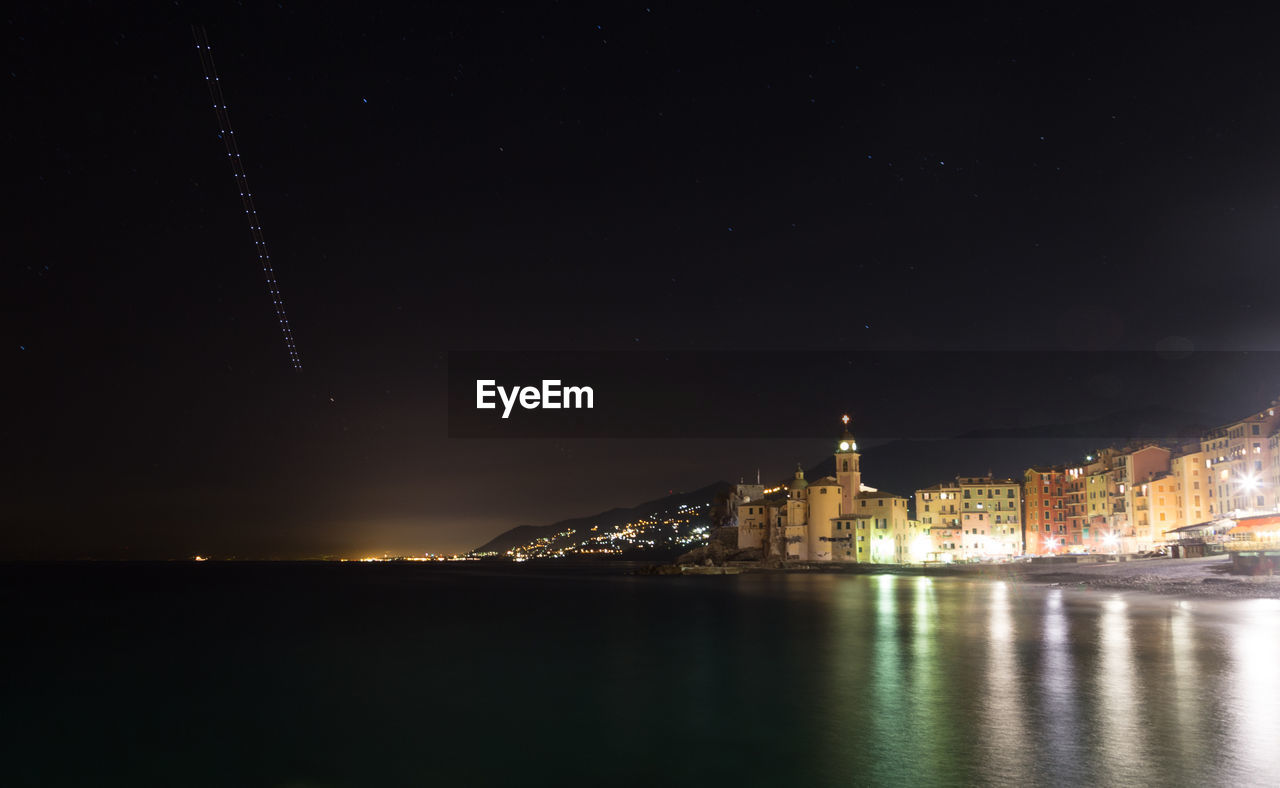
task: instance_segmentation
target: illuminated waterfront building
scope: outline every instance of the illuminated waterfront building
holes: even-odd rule
[[[1028,468],[1024,475],[1023,488],[1025,552],[1031,556],[1067,553],[1072,542],[1068,535],[1067,476],[1066,469],[1060,466]],[[1075,533],[1075,544],[1079,544],[1079,533]]]
[[[914,497],[916,518],[929,540],[927,561],[948,562],[963,559],[963,541],[959,523],[963,512],[960,502],[960,484],[956,483],[943,482],[926,489],[916,491]]]
[[[1206,464],[1207,454],[1198,448],[1183,451],[1171,459],[1171,474],[1175,483],[1178,527],[1206,522],[1214,518],[1214,485],[1209,482],[1211,472]]]
[[[1067,524],[1067,543],[1068,551],[1078,553],[1089,552],[1091,545],[1091,530],[1086,513],[1084,466],[1074,466],[1063,469],[1064,478],[1066,518]]]
[[[1139,529],[1148,529],[1151,535],[1151,546],[1166,542],[1166,532],[1187,524],[1181,521],[1177,499],[1177,478],[1171,473],[1164,473],[1152,477],[1149,481],[1135,486],[1134,494],[1136,521]]]
[[[908,500],[904,497],[881,492],[864,490],[853,499],[853,511],[835,518],[833,539],[834,559],[864,563],[905,563],[911,560],[911,537],[908,514]]]
[[[1155,536],[1146,499],[1140,486],[1159,475],[1169,473],[1172,450],[1155,444],[1146,444],[1137,448],[1109,453],[1109,497],[1112,511],[1108,516],[1107,527],[1117,540],[1120,552],[1131,553],[1151,550],[1155,544]],[[1140,511],[1136,508],[1140,497],[1145,507]]]
[[[760,548],[765,558],[784,558],[788,560],[898,563],[907,561],[911,540],[907,498],[876,490],[863,484],[856,441],[848,431],[846,418],[846,429],[837,443],[835,455],[836,475],[808,482],[800,468],[785,486],[763,489],[763,498],[740,501],[737,506],[738,542],[740,548]]]
[[[1002,553],[1000,548],[1004,546],[1002,541],[998,540],[992,532],[992,524],[988,512],[984,511],[964,512],[961,516],[961,530],[962,550],[964,555],[973,556],[1013,555],[1011,553]]]
[[[1023,537],[1021,520],[1022,500],[1022,486],[1017,480],[998,478],[989,475],[978,477],[957,477],[955,482],[943,482],[915,492],[916,515],[922,529],[928,529],[931,544],[932,560],[975,560],[1008,557],[1023,554]],[[964,514],[976,515],[983,514],[982,518],[970,517],[967,524]],[[957,540],[956,529],[961,531]]]
[[[1269,407],[1242,419],[1211,431],[1201,439],[1201,449],[1205,455],[1207,469],[1212,472],[1209,482],[1213,487],[1218,505],[1218,515],[1240,515],[1252,512],[1275,510],[1280,503],[1275,485],[1267,483],[1268,469],[1272,467],[1271,456],[1275,442],[1271,440],[1280,426],[1280,401],[1273,401]]]

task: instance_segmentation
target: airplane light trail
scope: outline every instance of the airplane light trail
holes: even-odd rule
[[[302,370],[302,364],[285,309],[283,300],[263,233],[261,224],[234,133],[229,120],[225,98],[221,89],[206,31],[200,26],[192,26],[193,33],[204,73],[220,128],[219,136],[223,140],[241,198],[242,206],[250,228],[259,260],[267,282],[270,295],[291,362],[295,370]]]

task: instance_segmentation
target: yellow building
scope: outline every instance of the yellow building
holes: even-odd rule
[[[1089,522],[1096,522],[1098,517],[1104,521],[1110,513],[1109,500],[1109,471],[1104,469],[1094,471],[1090,469],[1095,466],[1086,466],[1084,486],[1085,490],[1085,514]]]
[[[803,561],[834,561],[898,563],[908,560],[912,533],[908,521],[908,502],[906,498],[875,490],[862,484],[860,462],[856,441],[848,431],[845,417],[846,429],[836,445],[835,460],[836,474],[809,483],[800,468],[786,486],[766,490],[764,499],[740,501],[737,508],[739,548],[761,548],[764,557]]]
[[[910,559],[911,534],[908,515],[908,500],[904,497],[878,491],[862,491],[854,498],[852,511],[835,518],[835,533],[837,549],[835,559],[863,563],[907,563]]]
[[[1175,483],[1179,523],[1178,527],[1206,522],[1214,518],[1214,486],[1209,482],[1210,472],[1206,463],[1207,455],[1202,451],[1197,449],[1182,452],[1171,459],[1171,474]]]
[[[929,559],[929,553],[932,549],[927,528],[926,530],[918,519],[908,519],[904,553],[906,563],[922,563]]]
[[[915,492],[916,514],[922,529],[927,529],[932,543],[931,552],[938,554],[933,560],[975,560],[1007,557],[1023,554],[1022,509],[1022,485],[1016,480],[989,476],[957,477],[955,482],[944,482]],[[966,525],[965,514],[973,515],[982,514],[981,518],[971,516]],[[954,532],[957,528],[961,531],[958,540]]]
[[[1135,521],[1139,530],[1149,531],[1152,546],[1166,542],[1166,532],[1187,524],[1182,522],[1178,505],[1177,480],[1171,472],[1154,477],[1148,482],[1135,486]]]

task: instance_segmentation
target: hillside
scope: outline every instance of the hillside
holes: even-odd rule
[[[593,549],[592,541],[601,547],[608,546],[622,549],[656,542],[655,546],[685,545],[698,542],[694,530],[707,524],[706,514],[717,495],[728,491],[732,487],[727,482],[719,481],[694,491],[678,493],[625,508],[616,508],[593,515],[569,519],[546,525],[521,525],[506,531],[472,551],[473,555],[495,554],[504,555],[511,550],[537,545],[541,551],[556,550],[571,546]]]

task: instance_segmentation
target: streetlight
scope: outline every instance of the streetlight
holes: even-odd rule
[[[1109,547],[1114,555],[1118,550],[1118,536],[1114,531],[1107,533],[1102,540],[1104,547]]]
[[[1252,510],[1254,507],[1250,500],[1250,496],[1258,490],[1262,484],[1257,474],[1251,472],[1240,474],[1236,483],[1237,490],[1244,495],[1245,510]]]

